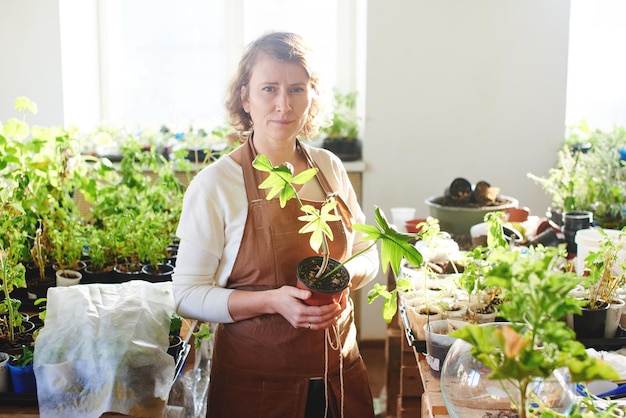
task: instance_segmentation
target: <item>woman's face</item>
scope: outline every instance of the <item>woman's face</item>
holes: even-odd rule
[[[305,124],[311,103],[311,93],[310,80],[304,68],[298,64],[277,60],[265,54],[260,54],[254,64],[248,86],[242,90],[242,102],[244,110],[249,113],[253,121],[254,126],[255,140],[259,137],[278,140],[286,140],[295,138]]]

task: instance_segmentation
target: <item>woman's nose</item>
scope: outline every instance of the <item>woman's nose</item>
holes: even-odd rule
[[[277,95],[276,102],[276,110],[283,113],[288,111],[291,109],[290,100],[288,94],[284,93],[281,93]]]

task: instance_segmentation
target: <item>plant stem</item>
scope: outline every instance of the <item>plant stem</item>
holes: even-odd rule
[[[327,273],[322,276],[323,277],[327,277],[331,275],[335,272],[339,270],[340,268],[353,259],[366,252],[375,245],[376,245],[377,241],[374,241],[374,242],[364,249],[359,251],[356,253],[352,255],[347,259],[339,264],[334,268]],[[325,257],[327,257],[327,255],[325,252]],[[321,272],[324,269],[320,269]]]

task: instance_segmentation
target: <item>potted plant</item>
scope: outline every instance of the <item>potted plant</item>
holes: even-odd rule
[[[471,322],[492,322],[495,318],[498,306],[501,302],[500,288],[487,285],[485,279],[494,265],[490,261],[490,254],[501,249],[508,250],[509,246],[504,234],[504,220],[505,214],[501,212],[489,212],[484,215],[487,231],[486,246],[479,245],[467,252],[463,263],[465,267],[458,278],[458,285],[469,294],[468,316]]]
[[[88,262],[83,272],[83,282],[107,282],[112,281],[113,271],[116,261],[115,250],[116,246],[114,232],[107,227],[108,222],[104,221],[102,227],[93,223],[88,223],[85,227],[85,232]]]
[[[338,156],[344,161],[354,161],[361,158],[361,143],[358,137],[358,119],[356,113],[356,105],[357,91],[343,93],[336,89],[334,91],[334,109],[331,115],[331,123],[327,126],[322,128],[321,131],[325,136],[322,144],[324,148],[329,150]]]
[[[34,354],[31,348],[25,345],[21,354],[15,355],[9,362],[9,367],[11,379],[15,393],[36,393],[36,381],[33,366]]]
[[[589,252],[584,261],[585,287],[584,299],[587,303],[583,308],[583,314],[594,315],[589,324],[582,329],[583,315],[574,317],[574,330],[586,333],[583,338],[613,338],[616,333],[624,301],[619,301],[618,292],[626,282],[626,229],[611,237],[600,227],[598,231],[602,237],[598,249]],[[618,307],[616,311],[611,310],[612,306]],[[596,312],[587,313],[587,310]],[[613,318],[609,313],[614,313]]]
[[[140,250],[136,243],[141,241],[143,232],[138,228],[139,218],[139,214],[132,210],[126,209],[123,213],[112,215],[109,219],[111,225],[116,236],[115,245],[116,243],[116,264],[113,269],[120,277],[123,281],[130,280],[133,276],[141,274],[141,270],[143,265],[140,255]]]
[[[138,255],[143,264],[142,272],[154,281],[160,281],[171,280],[171,275],[174,269],[172,265],[167,262],[167,248],[170,242],[170,231],[168,225],[167,213],[151,211],[139,218],[138,227],[141,232],[139,239],[136,243],[138,250]]]
[[[20,311],[21,301],[14,297],[14,289],[26,288],[25,269],[20,260],[21,252],[20,247],[24,246],[23,234],[19,225],[18,218],[3,216],[10,210],[3,205],[2,209],[8,211],[0,215],[2,231],[0,238],[0,351],[10,352],[19,347],[22,342],[19,335],[23,328],[24,315]]]
[[[518,200],[511,197],[499,194],[500,189],[484,181],[480,181],[473,185],[465,179],[455,178],[445,189],[442,195],[429,197],[425,201],[429,208],[431,216],[439,220],[441,229],[453,235],[455,239],[465,249],[471,248],[470,235],[470,228],[475,225],[481,223],[487,213],[504,211],[518,206]],[[465,184],[465,187],[459,187],[459,183]]]
[[[22,260],[26,263],[27,269],[32,265],[37,271],[32,275],[27,272],[27,280],[31,283],[54,282],[54,273],[50,271],[48,264],[52,261],[52,245],[50,240],[49,227],[46,222],[55,216],[54,212],[60,208],[70,213],[78,213],[77,204],[73,197],[78,192],[89,188],[93,180],[88,162],[96,160],[92,157],[81,156],[79,142],[76,138],[76,132],[58,127],[31,127],[25,122],[26,112],[37,113],[37,106],[27,98],[22,97],[15,100],[15,108],[25,114],[21,119],[9,119],[0,129],[0,174],[6,186],[4,196],[9,202],[18,203],[22,207],[23,225],[29,245],[24,251]]]
[[[563,213],[576,210],[593,211],[596,225],[606,228],[619,229],[625,225],[621,210],[626,201],[622,192],[626,186],[626,175],[624,171],[624,163],[620,157],[620,150],[626,143],[626,129],[615,126],[610,130],[591,129],[583,120],[580,124],[568,128],[567,136],[557,153],[557,164],[544,176],[528,173],[528,177],[541,187],[551,198],[550,212],[555,215],[552,220],[560,226]]]
[[[269,189],[266,197],[268,201],[278,195],[281,207],[285,206],[288,199],[296,198],[303,213],[298,219],[306,223],[299,231],[302,234],[311,233],[309,242],[312,249],[323,254],[315,258],[314,272],[308,275],[312,280],[304,286],[312,290],[318,290],[318,286],[337,272],[345,269],[344,264],[367,251],[379,241],[381,241],[381,263],[385,272],[389,264],[397,276],[403,258],[413,265],[420,265],[422,261],[421,253],[410,243],[415,239],[415,235],[401,233],[390,227],[381,209],[376,206],[375,211],[376,226],[361,224],[352,225],[353,229],[364,234],[363,240],[371,241],[370,246],[354,254],[343,262],[333,261],[329,267],[330,256],[328,248],[328,241],[333,239],[332,232],[328,223],[339,221],[340,217],[333,212],[337,203],[333,200],[325,202],[321,209],[308,205],[304,205],[300,199],[294,185],[302,185],[314,178],[317,172],[317,168],[310,168],[294,176],[292,167],[284,163],[273,167],[268,157],[260,153],[253,162],[254,168],[267,174],[267,178],[259,185],[259,189]],[[344,288],[349,284],[349,276],[343,275]],[[330,303],[327,298],[321,302],[318,298],[317,303]],[[344,289],[335,288],[333,292],[340,292]]]
[[[81,271],[85,268],[85,263],[82,258],[85,242],[84,228],[82,216],[72,209],[71,205],[67,204],[67,198],[56,204],[49,217],[44,220],[45,229],[48,233],[51,245],[53,259],[55,263],[54,266],[56,270],[56,282],[57,286],[66,286],[76,284],[81,280],[82,276]]]
[[[539,389],[559,378],[564,369],[570,382],[584,382],[596,379],[618,379],[619,375],[611,366],[598,359],[589,356],[583,344],[575,340],[573,331],[561,319],[569,313],[580,313],[580,302],[569,292],[584,280],[574,273],[560,268],[566,256],[564,247],[537,247],[522,251],[500,247],[489,253],[488,260],[492,265],[485,278],[487,285],[503,289],[503,303],[499,306],[500,315],[508,322],[483,325],[470,324],[450,334],[464,341],[454,344],[444,363],[442,374],[442,392],[450,410],[461,404],[481,410],[486,408],[487,397],[473,403],[468,399],[462,399],[469,389],[459,381],[460,370],[477,370],[475,383],[493,394],[502,392],[501,399],[505,398],[521,418],[525,418],[531,409],[535,414],[552,410],[547,398],[540,397]],[[470,365],[463,353],[469,353],[479,364]],[[561,393],[567,393],[567,387],[557,385]],[[547,395],[557,395],[556,391]]]

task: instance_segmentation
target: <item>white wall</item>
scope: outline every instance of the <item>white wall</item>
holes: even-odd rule
[[[373,206],[378,205],[388,212],[394,206],[416,207],[419,215],[429,215],[424,199],[432,195],[440,195],[453,178],[461,176],[475,182],[484,179],[531,208],[533,214],[542,215],[550,202],[541,189],[525,176],[527,172],[543,174],[554,164],[557,150],[564,136],[569,16],[569,1],[517,0],[443,1],[415,0],[370,0],[368,4],[365,144],[364,157],[367,167],[364,177],[364,209],[370,220],[373,216]],[[362,297],[360,337],[366,339],[384,335],[384,323],[380,318],[380,303],[369,305]]]
[[[58,0],[39,1],[35,0],[0,0],[0,50],[2,55],[0,69],[0,122],[19,115],[13,108],[15,97],[26,96],[38,105],[39,111],[36,116],[28,116],[27,120],[29,124],[44,126],[63,125],[63,105],[59,5]]]

